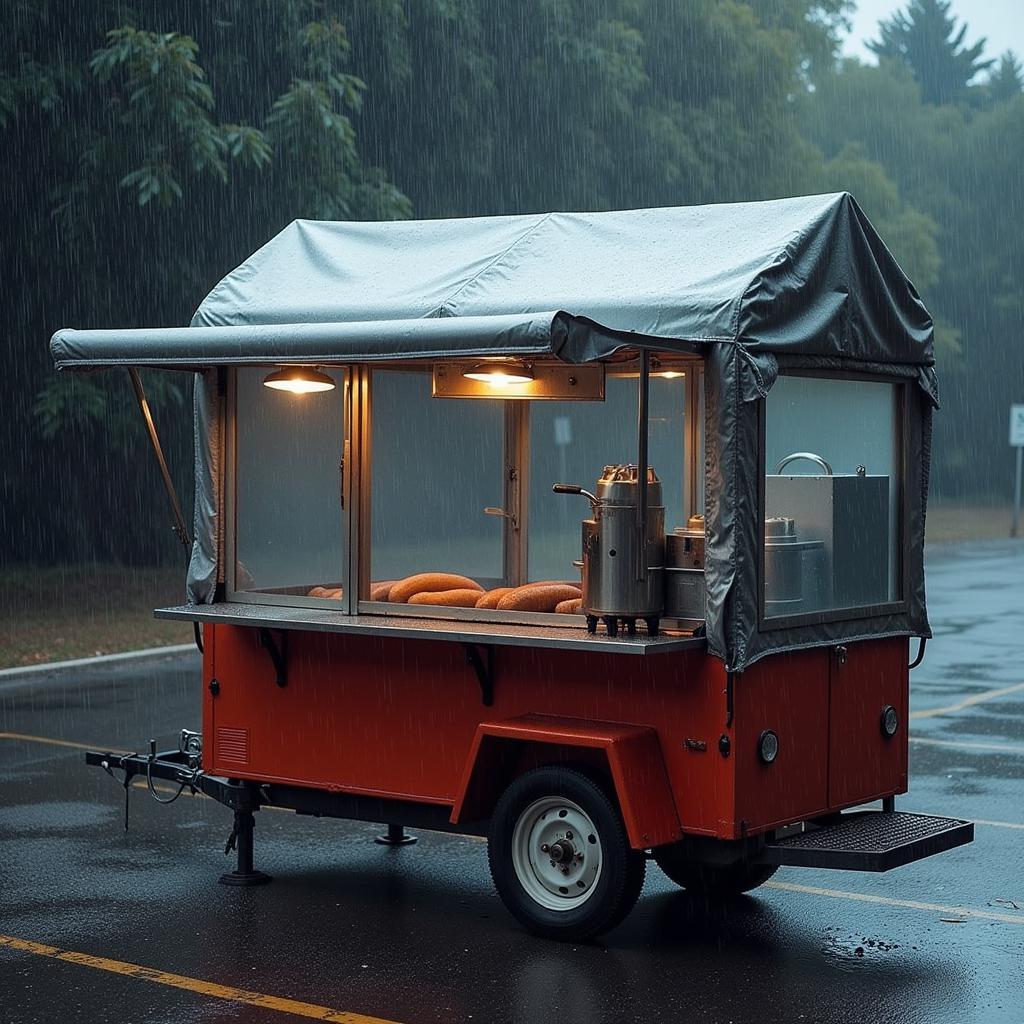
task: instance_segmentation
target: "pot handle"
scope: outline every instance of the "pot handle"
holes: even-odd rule
[[[775,475],[780,474],[783,468],[793,461],[800,460],[808,460],[813,462],[823,469],[826,475],[833,476],[833,471],[831,466],[825,459],[818,455],[810,452],[796,452],[789,455],[779,462],[775,470]]]
[[[556,483],[552,485],[552,492],[562,494],[580,495],[588,498],[594,510],[599,509],[601,502],[597,496],[578,485],[570,484]]]

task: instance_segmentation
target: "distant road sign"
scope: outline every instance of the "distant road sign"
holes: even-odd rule
[[[1011,406],[1009,440],[1010,445],[1016,447],[1024,447],[1024,404],[1015,404]]]

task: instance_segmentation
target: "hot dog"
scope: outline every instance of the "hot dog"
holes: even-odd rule
[[[480,591],[463,588],[437,592],[422,591],[411,596],[407,603],[411,605],[432,605],[473,608],[480,596]]]
[[[390,600],[390,592],[397,581],[392,580],[380,582],[371,583],[370,596],[370,601],[377,601],[386,602]]]
[[[531,584],[516,589],[499,600],[496,610],[553,612],[559,603],[583,597],[577,587],[560,584],[545,584],[539,585]]]
[[[501,587],[486,592],[478,597],[475,607],[483,609],[492,609],[496,608],[498,602],[502,597],[511,592],[515,588],[505,587]]]
[[[581,612],[582,602],[582,598],[576,598],[560,602],[555,608],[555,613],[566,614],[573,614]]]
[[[396,583],[391,589],[388,600],[394,603],[406,603],[417,593],[426,592],[435,593],[458,589],[474,590],[478,595],[484,592],[484,588],[468,577],[454,574],[432,572],[434,573],[421,573],[410,576]]]

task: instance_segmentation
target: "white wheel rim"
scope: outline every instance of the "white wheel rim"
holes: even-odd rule
[[[601,875],[603,857],[600,837],[590,816],[575,802],[561,797],[551,796],[534,801],[520,815],[514,827],[511,846],[513,866],[520,884],[532,900],[549,910],[570,911],[581,905],[590,898]]]

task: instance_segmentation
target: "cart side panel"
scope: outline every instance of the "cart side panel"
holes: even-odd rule
[[[829,805],[834,810],[907,790],[907,777],[909,673],[907,642],[903,637],[844,644],[840,655],[832,651],[830,689]],[[899,719],[896,734],[887,738],[882,729],[882,709],[892,705]]]
[[[735,678],[735,730],[734,753],[736,777],[736,837],[761,831],[785,823],[821,815],[828,809],[829,647],[766,658]],[[778,735],[778,756],[772,764],[762,763],[758,753],[759,738],[766,729]]]
[[[287,684],[279,688],[274,667],[254,628],[218,624],[207,629],[217,635],[213,671],[220,685],[218,696],[209,696],[211,771],[228,776],[455,805],[479,724],[532,714],[626,724],[652,729],[667,772],[677,817],[687,833],[733,835],[733,760],[720,755],[717,743],[727,724],[725,674],[719,661],[698,650],[651,656],[617,655],[507,646],[494,648],[494,705],[484,706],[480,684],[462,643],[293,631],[288,634]]]

